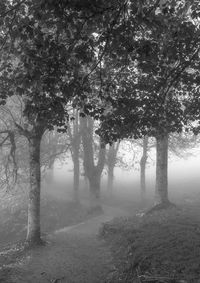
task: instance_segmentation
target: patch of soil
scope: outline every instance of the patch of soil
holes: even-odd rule
[[[197,207],[177,208],[174,207],[167,210],[156,211],[150,215],[145,215],[142,217],[135,216],[130,218],[118,218],[109,223],[105,223],[101,231],[101,235],[110,246],[115,260],[115,264],[116,268],[108,282],[121,282],[126,283],[141,282],[162,283],[160,282],[173,283],[183,282],[186,283],[195,283],[200,282],[200,209],[197,210]]]

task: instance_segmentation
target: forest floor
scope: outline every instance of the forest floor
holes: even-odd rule
[[[146,283],[200,283],[200,200],[191,200],[191,203],[183,203],[170,209],[157,211],[151,214],[140,214],[129,217],[116,218],[102,227],[101,232],[102,237],[110,247],[112,254],[115,268],[110,276],[109,283],[131,283],[135,282]]]
[[[106,282],[107,275],[113,270],[112,257],[110,252],[103,241],[97,235],[102,223],[112,220],[115,216],[120,216],[125,213],[117,208],[112,208],[106,206],[102,215],[97,216],[78,224],[54,231],[46,237],[47,244],[40,248],[30,251],[22,252],[22,255],[18,254],[16,259],[2,268],[0,274],[0,282],[9,283],[43,283],[47,282],[56,283],[62,282],[71,283],[91,283]],[[0,256],[6,258],[6,254]]]
[[[54,210],[54,216],[46,218],[52,220],[55,228],[51,226],[47,227],[45,237],[46,245],[34,250],[22,250],[17,247],[0,253],[0,283],[97,283],[171,283],[200,283],[200,196],[180,201],[177,206],[167,210],[159,211],[146,215],[141,212],[139,206],[131,200],[124,201],[113,199],[104,202],[103,213],[84,214],[84,206],[77,211],[76,222],[69,222],[70,218],[62,222],[62,226],[55,226],[56,221],[63,217],[66,211],[65,203],[60,211]]]

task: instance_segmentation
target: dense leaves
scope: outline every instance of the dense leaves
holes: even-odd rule
[[[139,137],[148,133],[154,136],[160,133],[182,131],[184,125],[188,123],[185,113],[185,100],[192,96],[199,82],[199,52],[200,48],[199,33],[199,26],[196,19],[192,18],[194,6],[189,3],[187,4],[180,1],[167,1],[162,6],[161,1],[157,1],[157,5],[151,7],[149,1],[144,1],[140,13],[133,14],[133,3],[130,4],[130,13],[127,13],[126,22],[123,22],[122,36],[118,34],[119,42],[130,42],[129,33],[131,25],[135,33],[132,36],[131,49],[126,55],[126,62],[119,50],[119,45],[114,43],[117,47],[112,49],[112,55],[114,51],[118,62],[111,56],[108,57],[107,71],[109,78],[105,84],[107,84],[107,94],[103,96],[110,105],[104,113],[102,120],[102,126],[99,133],[107,142],[129,136]],[[136,21],[139,25],[136,27]]]
[[[55,125],[64,127],[67,114],[65,106],[68,101],[73,100],[73,106],[79,106],[83,113],[90,114],[102,120],[102,128],[99,132],[107,141],[128,136],[138,137],[147,133],[154,135],[164,129],[168,132],[181,131],[186,121],[184,117],[182,99],[190,94],[199,80],[199,27],[198,18],[199,4],[195,1],[133,1],[92,1],[88,0],[60,1],[27,1],[6,1],[2,6],[1,29],[1,65],[2,69],[0,78],[1,90],[1,103],[4,103],[7,96],[17,94],[24,97],[25,109],[24,113],[30,123],[36,120],[50,130]]]
[[[23,96],[25,106],[24,113],[31,124],[35,121],[50,129],[55,125],[60,126],[64,126],[67,115],[65,108],[66,103],[71,99],[82,95],[90,90],[88,83],[88,70],[93,69],[96,59],[96,47],[97,43],[93,32],[98,30],[96,26],[95,21],[105,12],[110,10],[111,6],[108,7],[103,0],[101,4],[94,3],[90,1],[83,3],[80,1],[65,1],[61,3],[60,1],[24,1],[20,2],[14,1],[4,7],[5,13],[1,23],[2,41],[2,48],[1,65],[3,69],[0,76],[1,92],[1,98],[4,99],[8,96],[17,95]]]

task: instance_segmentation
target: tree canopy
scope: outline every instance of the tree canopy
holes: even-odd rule
[[[136,138],[146,134],[155,135],[163,131],[172,132],[180,132],[187,123],[185,112],[186,105],[185,101],[194,94],[194,89],[198,94],[197,87],[199,83],[199,53],[200,49],[198,15],[198,3],[183,3],[183,1],[167,1],[161,6],[161,1],[157,1],[157,6],[149,7],[147,1],[143,1],[147,6],[144,5],[140,13],[135,15],[131,12],[134,5],[131,1],[129,8],[129,12],[125,23],[122,32],[118,34],[121,42],[130,44],[130,25],[132,24],[134,32],[131,37],[131,49],[126,49],[126,61],[120,56],[119,47],[115,41],[116,48],[111,51],[116,53],[116,59],[109,57],[108,62],[105,66],[108,76],[107,89],[107,93],[104,97],[110,104],[109,110],[105,111],[102,120],[102,128],[99,132],[107,141],[123,137],[135,136]],[[137,27],[135,23],[139,21]]]

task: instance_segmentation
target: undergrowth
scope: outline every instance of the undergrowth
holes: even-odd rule
[[[61,228],[79,223],[99,214],[103,211],[95,210],[90,210],[85,206],[81,204],[77,204],[71,201],[65,201],[57,200],[49,197],[47,198],[43,198],[41,202],[41,220],[42,234],[43,236],[56,230]],[[15,208],[13,205],[10,210],[11,204],[9,203],[8,207],[5,207],[0,210],[0,228],[1,226],[0,235],[0,240],[1,238],[0,247],[1,250],[5,248],[9,247],[18,242],[24,241],[26,236],[27,226],[27,209],[26,200],[22,201],[14,202]]]
[[[108,282],[116,282],[131,283],[136,282],[141,283],[145,282],[152,283],[176,283],[180,282],[185,283],[195,283],[200,282],[200,213],[195,212],[191,209],[174,209],[156,212],[152,215],[147,215],[142,217],[122,218],[118,218],[109,223],[105,223],[102,227],[100,234],[110,246],[114,257],[115,269],[109,277]]]

